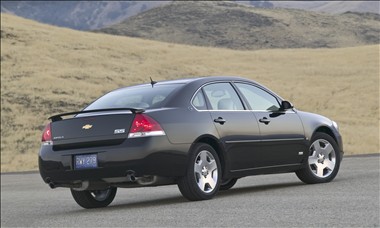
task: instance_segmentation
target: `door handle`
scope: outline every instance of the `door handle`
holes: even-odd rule
[[[214,122],[218,123],[222,125],[227,121],[221,117],[216,118],[218,119],[214,119]]]
[[[266,117],[261,118],[263,119],[259,119],[259,122],[266,124],[266,125],[270,123],[270,120]]]

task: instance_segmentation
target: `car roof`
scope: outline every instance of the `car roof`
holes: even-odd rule
[[[194,82],[199,82],[204,83],[216,81],[248,81],[253,82],[257,84],[258,83],[252,80],[240,77],[234,76],[202,76],[204,77],[188,78],[179,79],[169,80],[157,81],[157,85],[159,84],[163,85],[164,84],[188,84]],[[150,85],[150,83],[147,83],[143,85]]]
[[[179,84],[183,85],[181,92],[182,95],[180,97],[185,97],[189,98],[189,97],[193,96],[194,92],[198,90],[202,85],[215,82],[241,82],[252,83],[264,89],[280,99],[283,100],[281,97],[263,85],[253,80],[241,77],[233,76],[202,76],[204,77],[186,78],[170,80],[156,81],[153,86],[168,85],[172,85]],[[130,86],[125,87],[114,90],[114,91],[121,90],[129,88],[135,88],[148,87],[146,86],[152,87],[151,83],[144,83],[146,84],[141,84]],[[180,98],[176,92],[173,97],[169,102],[178,105],[185,103]]]
[[[194,87],[198,89],[200,85],[206,84],[212,82],[216,82],[237,81],[244,82],[253,83],[260,86],[265,87],[253,80],[248,79],[246,78],[234,76],[201,76],[203,77],[187,78],[177,79],[171,80],[155,81],[155,82],[153,86],[160,85],[169,85],[180,84],[184,85],[189,88],[190,87]],[[141,84],[133,85],[129,86],[116,89],[116,90],[120,90],[130,88],[136,88],[143,87],[152,86],[151,83],[143,83],[145,84]]]

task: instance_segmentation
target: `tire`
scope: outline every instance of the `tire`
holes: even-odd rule
[[[180,191],[184,197],[191,201],[206,200],[213,198],[218,192],[220,186],[221,180],[221,167],[220,162],[218,156],[216,152],[210,145],[202,143],[196,143],[190,153],[190,157],[186,175],[178,179],[178,186]]]
[[[233,179],[222,180],[219,190],[223,191],[228,190],[233,187],[236,183],[237,182],[237,178],[231,178]]]
[[[92,190],[78,191],[71,189],[71,193],[74,199],[77,203],[79,205],[82,207],[87,209],[104,207],[108,206],[113,200],[116,194],[118,188],[112,187],[109,188],[104,190]]]
[[[318,132],[313,135],[309,149],[309,155],[308,159],[307,164],[303,169],[296,171],[297,177],[303,182],[308,184],[323,183],[329,182],[333,180],[337,174],[340,168],[341,156],[338,145],[333,138],[329,134]]]

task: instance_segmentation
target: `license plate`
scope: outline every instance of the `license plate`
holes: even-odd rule
[[[74,157],[75,161],[75,169],[81,169],[94,168],[98,167],[97,158],[97,154],[90,154],[86,155],[77,155]]]

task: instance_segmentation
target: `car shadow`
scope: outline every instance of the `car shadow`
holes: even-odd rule
[[[136,209],[140,209],[149,207],[164,206],[180,204],[185,203],[192,203],[192,201],[189,201],[179,194],[178,196],[169,197],[157,199],[145,200],[137,202],[128,203],[128,202],[111,205],[107,207],[103,208],[99,208],[87,210],[81,209],[75,210],[67,213],[84,213],[98,211],[111,211],[123,209],[129,210]],[[305,184],[301,182],[291,182],[293,183],[288,183],[270,184],[260,185],[241,187],[236,187],[229,190],[224,191],[220,191],[214,200],[218,200],[218,198],[230,197],[236,195],[249,194],[261,192],[287,188],[301,186],[305,186]]]

